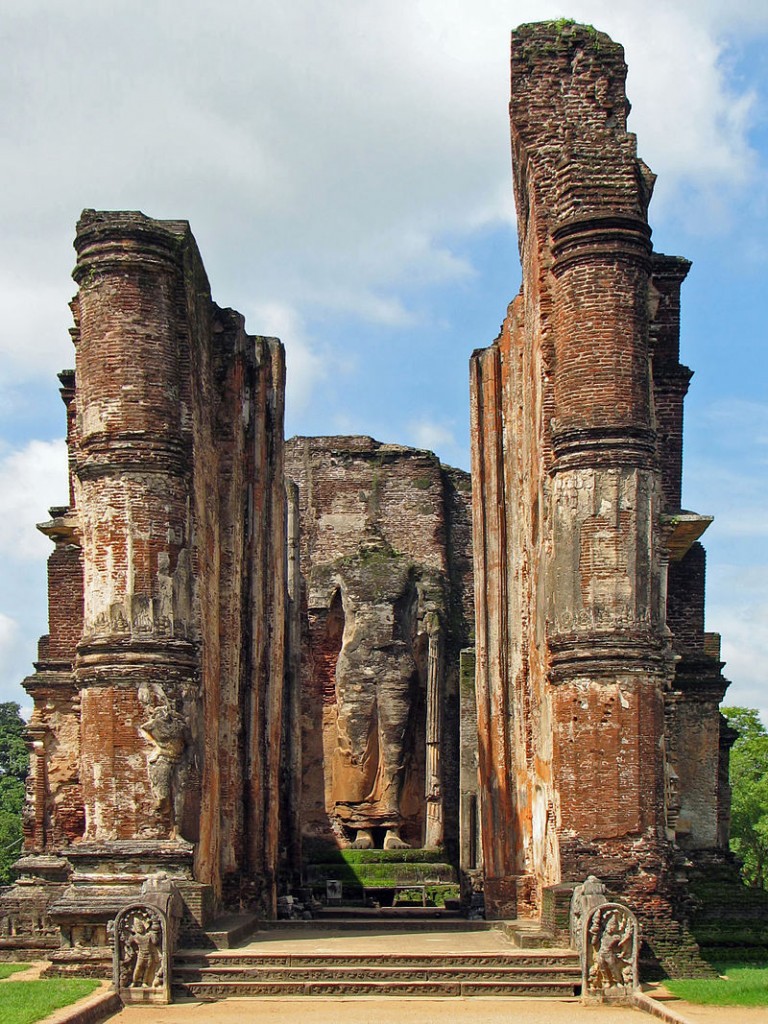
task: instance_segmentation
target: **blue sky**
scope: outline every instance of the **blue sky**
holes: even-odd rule
[[[768,261],[768,6],[749,0],[585,0],[568,4],[531,0],[340,0],[160,1],[147,11],[130,0],[15,0],[0,13],[2,157],[0,291],[4,312],[0,341],[0,501],[3,507],[0,589],[0,700],[28,701],[18,682],[31,671],[37,636],[46,631],[45,562],[50,544],[33,529],[49,507],[65,501],[64,419],[56,372],[74,364],[68,333],[74,226],[81,208],[138,209],[154,217],[187,218],[198,240],[216,301],[244,312],[250,332],[278,334],[286,344],[289,376],[287,434],[360,433],[435,450],[446,462],[468,467],[467,361],[472,349],[491,342],[520,283],[512,199],[507,112],[509,31],[519,22],[566,16],[591,23],[625,45],[638,152],[659,176],[650,214],[656,250],[686,256],[695,262],[683,293],[682,359],[695,370],[687,405],[684,505],[717,518],[704,538],[709,554],[708,628],[722,633],[730,702],[759,707],[768,722],[768,406],[764,309]]]

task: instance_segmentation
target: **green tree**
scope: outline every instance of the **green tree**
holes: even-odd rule
[[[19,855],[22,836],[21,814],[24,802],[25,790],[24,784],[29,764],[28,753],[24,737],[25,727],[18,703],[0,703],[0,885],[11,881],[11,866]]]
[[[768,733],[756,710],[742,707],[727,707],[722,709],[729,723],[739,734],[731,751],[730,776],[732,791],[731,836],[731,849],[743,860],[743,875],[748,884],[768,889]]]

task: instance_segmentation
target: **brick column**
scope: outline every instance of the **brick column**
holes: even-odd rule
[[[681,257],[652,254],[651,302],[653,317],[650,328],[657,443],[661,467],[664,511],[674,513],[681,509],[683,445],[683,406],[693,371],[679,362],[680,294],[681,286],[690,269],[691,262]]]
[[[86,840],[174,839],[183,813],[184,775],[191,740],[189,706],[196,698],[196,658],[190,614],[190,410],[184,374],[186,364],[184,300],[181,278],[181,246],[185,226],[152,222],[134,217],[85,213],[78,226],[76,279],[78,283],[77,402],[79,446],[76,469],[76,486],[85,570],[84,626],[76,661],[76,678],[82,693],[82,782],[86,813]]]
[[[665,638],[658,522],[660,490],[650,394],[647,305],[650,267],[650,232],[643,218],[623,211],[568,218],[553,230],[555,397],[551,506],[553,541],[549,611],[555,768],[561,812],[581,841],[614,840],[663,826],[662,685],[671,673]]]

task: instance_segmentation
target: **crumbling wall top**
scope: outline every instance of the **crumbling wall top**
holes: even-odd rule
[[[533,205],[538,219],[556,225],[573,218],[609,213],[645,219],[655,177],[637,157],[635,136],[627,131],[627,116],[630,108],[625,93],[626,67],[623,48],[595,28],[562,20],[522,25],[512,33],[510,107],[515,186],[521,245]]]
[[[77,253],[77,263],[73,275],[79,285],[87,285],[93,273],[99,269],[106,269],[118,263],[151,263],[155,269],[187,266],[192,268],[198,290],[204,290],[209,296],[210,288],[200,254],[189,224],[186,220],[159,220],[149,217],[138,211],[99,211],[85,208],[78,221],[74,246]]]

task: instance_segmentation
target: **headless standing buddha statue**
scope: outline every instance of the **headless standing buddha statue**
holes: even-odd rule
[[[335,818],[347,829],[354,831],[353,848],[365,849],[374,847],[374,829],[385,829],[383,849],[407,848],[408,844],[400,836],[403,819],[400,803],[414,730],[414,705],[418,695],[419,672],[413,649],[417,626],[418,591],[410,576],[412,567],[407,559],[392,552],[384,542],[367,541],[356,558],[347,563],[338,575],[344,611],[344,626],[341,650],[336,664],[337,742],[333,765],[333,794]]]

